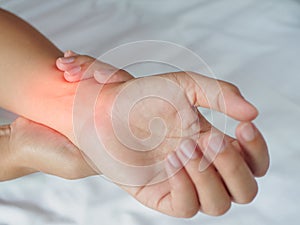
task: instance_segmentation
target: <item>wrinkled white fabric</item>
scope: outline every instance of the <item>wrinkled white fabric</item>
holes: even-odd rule
[[[36,174],[12,181],[0,183],[0,224],[19,225],[67,225],[71,224],[94,225],[98,224],[109,225],[113,224],[132,225],[162,224],[166,225],[195,224],[216,225],[214,224],[267,225],[298,224],[300,207],[300,144],[299,140],[300,114],[300,65],[299,61],[300,45],[300,1],[296,0],[233,0],[225,1],[195,0],[187,1],[129,0],[125,1],[97,0],[84,1],[76,0],[45,1],[35,0],[0,0],[0,7],[10,10],[34,25],[52,41],[63,50],[70,49],[97,57],[107,50],[126,42],[148,39],[170,41],[183,45],[201,56],[210,66],[219,78],[237,84],[245,96],[259,108],[260,115],[256,121],[257,126],[261,129],[268,143],[271,156],[271,166],[267,176],[259,180],[259,194],[254,202],[245,206],[235,206],[224,216],[216,218],[200,214],[189,220],[172,218],[153,211],[141,205],[113,184],[100,177],[95,177],[74,181],[69,181],[42,174]],[[5,111],[1,111],[1,124],[10,121],[15,117]],[[236,123],[230,120],[229,128],[232,132]],[[143,74],[142,70],[135,75]]]

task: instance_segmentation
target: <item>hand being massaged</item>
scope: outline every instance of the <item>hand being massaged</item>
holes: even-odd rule
[[[102,83],[111,96],[115,96],[125,87],[131,85],[137,90],[150,88],[156,85],[163,87],[170,82],[174,83],[183,90],[178,95],[183,102],[182,108],[188,121],[184,129],[177,129],[180,124],[180,119],[173,108],[161,101],[151,99],[137,105],[133,113],[134,120],[129,122],[133,132],[137,137],[144,138],[149,135],[148,123],[152,116],[156,116],[163,119],[168,129],[167,137],[154,153],[128,153],[126,147],[118,145],[117,140],[113,138],[113,130],[108,118],[112,105],[105,106],[99,103],[102,112],[98,122],[105,127],[99,131],[108,143],[110,151],[124,162],[138,166],[163,160],[168,179],[149,185],[134,186],[117,184],[143,204],[151,208],[166,214],[178,217],[191,217],[199,211],[211,215],[222,215],[230,208],[231,202],[242,203],[250,203],[257,194],[257,185],[255,177],[263,176],[268,169],[269,161],[267,146],[261,134],[251,121],[257,117],[257,110],[243,98],[236,87],[226,82],[212,79],[195,73],[188,75],[182,72],[164,74],[142,78],[135,78],[123,70],[119,70],[107,64],[97,61],[92,57],[76,54],[70,50],[62,57],[57,59],[56,64],[57,68],[63,72],[65,80],[71,82],[79,82],[85,72],[84,79],[93,80]],[[50,128],[20,117],[9,126],[2,126],[0,140],[7,151],[7,158],[10,165],[2,168],[1,180],[7,180],[39,171],[70,179],[75,179],[95,175],[100,172],[86,162],[78,147],[61,134]],[[213,127],[199,112],[195,111],[195,107],[205,107],[220,111],[241,122],[236,129],[236,138],[232,138]],[[214,96],[216,82],[221,89],[224,97],[224,104],[211,104],[204,96]],[[200,161],[206,158],[209,163],[204,170],[199,170]],[[196,138],[180,139],[182,132]],[[196,120],[201,125],[192,130],[190,129]],[[209,162],[209,151],[217,156]],[[91,64],[94,69],[87,74],[85,73]],[[108,74],[115,70],[115,74],[107,80]],[[160,136],[160,126],[157,130],[153,135]],[[112,102],[109,96],[105,101]],[[194,85],[195,80],[200,86]],[[100,171],[105,175],[105,169]],[[212,135],[212,140],[208,141]]]

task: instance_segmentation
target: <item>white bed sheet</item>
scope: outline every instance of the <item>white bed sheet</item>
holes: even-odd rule
[[[70,181],[42,174],[37,174],[0,184],[0,224],[18,225],[79,224],[89,225],[104,224],[140,225],[153,224],[199,224],[280,225],[287,224],[294,225],[299,224],[300,200],[300,144],[299,140],[300,116],[300,65],[299,61],[300,45],[300,0],[231,0],[227,1],[217,0],[174,1],[170,0],[161,1],[131,0],[124,1],[94,0],[87,1],[71,0],[42,1],[38,0],[0,0],[0,6],[11,11],[24,18],[40,30],[63,50],[69,49],[97,56],[114,47],[126,42],[148,39],[171,41],[186,46],[201,56],[221,78],[237,84],[245,96],[259,108],[260,116],[255,122],[263,132],[267,140],[271,156],[271,166],[267,176],[259,180],[259,194],[252,204],[244,206],[233,206],[229,213],[217,218],[200,214],[191,219],[177,219],[160,214],[142,206],[113,184],[99,177],[95,177],[74,181]],[[15,117],[7,112],[1,111],[1,123],[9,122]],[[230,123],[230,129],[234,129],[234,123]]]

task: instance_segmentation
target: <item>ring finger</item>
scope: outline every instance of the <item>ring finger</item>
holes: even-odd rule
[[[197,191],[199,202],[200,200],[200,210],[207,214],[212,215],[222,215],[229,209],[231,204],[231,200],[229,195],[219,175],[215,169],[212,165],[203,171],[199,171],[199,166],[205,159],[202,155],[201,151],[194,141],[187,139],[182,142],[179,148],[176,152],[178,157],[182,163],[194,184]]]

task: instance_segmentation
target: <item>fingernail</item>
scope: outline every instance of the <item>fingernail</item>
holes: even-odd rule
[[[244,140],[248,142],[250,142],[254,140],[255,138],[255,130],[252,124],[250,123],[246,123],[242,125],[241,130],[241,135]]]
[[[173,153],[170,153],[167,157],[168,162],[172,165],[171,166],[177,169],[181,167],[181,164],[175,153],[176,152],[171,152]]]
[[[75,67],[70,70],[65,72],[67,75],[73,76],[80,72],[81,71],[81,67],[80,66],[76,66],[78,67]]]
[[[189,139],[187,139],[183,141],[182,142],[180,145],[180,149],[183,154],[189,159],[195,159],[199,156],[198,155],[196,151],[196,144],[193,140]]]
[[[75,57],[62,57],[58,59],[62,62],[61,63],[67,64],[71,63],[75,61]]]
[[[209,140],[208,146],[213,152],[217,154],[221,152],[225,147],[225,144],[224,135],[216,134],[212,134]]]
[[[69,57],[76,54],[76,53],[70,50],[68,50],[64,53],[64,57]]]

